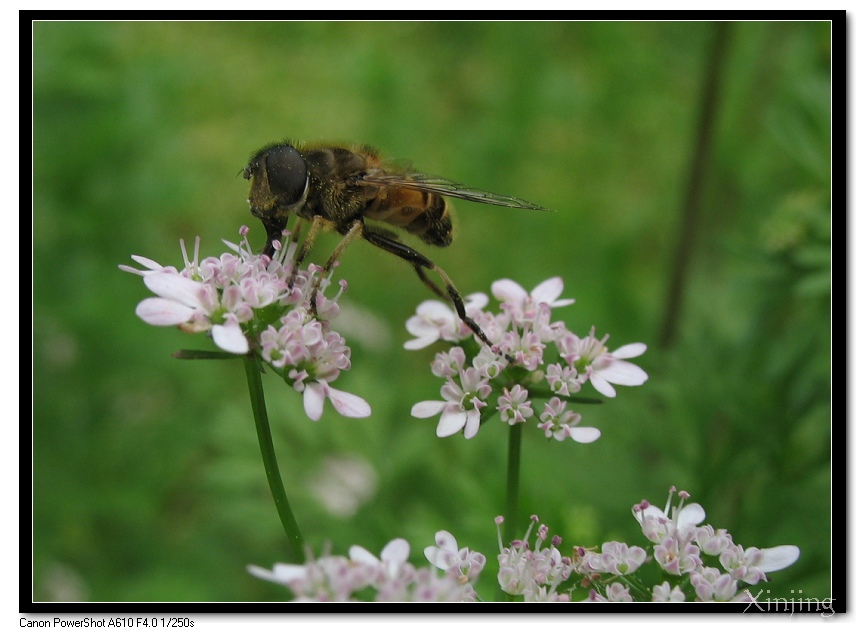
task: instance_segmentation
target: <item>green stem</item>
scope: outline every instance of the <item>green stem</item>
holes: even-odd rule
[[[304,542],[291,508],[281,479],[272,439],[266,408],[260,370],[257,360],[252,354],[244,356],[244,362],[255,423],[266,474],[271,492],[281,521],[288,537],[292,555],[291,562],[299,564],[304,563]]]
[[[520,529],[518,513],[518,496],[522,424],[518,423],[509,427],[508,446],[508,457],[505,508],[503,528],[504,546],[509,547],[509,542],[516,538]],[[502,602],[514,602],[518,598],[501,590]]]
[[[506,501],[504,519],[504,533],[510,540],[517,536],[520,529],[518,511],[518,496],[521,446],[522,424],[518,423],[509,427],[507,476],[506,491]]]

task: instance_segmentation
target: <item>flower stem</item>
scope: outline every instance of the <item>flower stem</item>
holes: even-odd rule
[[[516,537],[520,528],[518,513],[518,497],[522,424],[518,423],[510,426],[508,444],[508,462],[507,471],[505,517],[504,524],[505,528],[504,532],[510,540]]]
[[[304,560],[304,542],[291,508],[282,482],[275,453],[266,408],[259,364],[251,353],[243,357],[255,423],[266,474],[271,492],[281,521],[289,541],[292,557],[290,562],[301,564]]]

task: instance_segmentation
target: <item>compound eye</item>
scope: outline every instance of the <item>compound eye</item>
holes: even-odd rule
[[[267,176],[271,191],[280,197],[286,202],[291,203],[299,201],[305,191],[307,180],[307,168],[304,160],[297,150],[289,145],[282,145],[271,148],[265,155]]]

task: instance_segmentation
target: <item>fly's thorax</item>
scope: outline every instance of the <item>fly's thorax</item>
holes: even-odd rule
[[[370,165],[367,156],[342,147],[318,147],[303,149],[303,156],[306,162],[309,175],[309,191],[306,204],[295,212],[306,220],[320,217],[338,226],[347,224],[362,215],[371,195],[369,188],[358,184]]]

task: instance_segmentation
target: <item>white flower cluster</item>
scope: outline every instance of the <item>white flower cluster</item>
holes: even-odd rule
[[[527,602],[568,602],[574,591],[589,589],[587,602],[750,601],[754,598],[749,589],[739,590],[740,582],[750,586],[767,579],[766,573],[790,567],[799,557],[799,547],[788,545],[764,549],[740,547],[726,531],[698,525],[706,516],[699,504],[683,505],[688,493],[679,493],[680,506],[670,509],[673,488],[664,511],[644,501],[634,507],[633,511],[647,538],[654,543],[654,560],[661,566],[663,581],[653,586],[642,582],[640,570],[650,559],[646,548],[613,541],[602,544],[599,552],[573,546],[571,556],[562,555],[560,536],[550,536],[549,528],[533,515],[524,537],[503,545],[501,531],[502,517],[496,517],[498,536],[498,584],[506,594],[520,597]],[[425,548],[424,554],[433,567],[446,572],[442,577],[433,568],[416,568],[408,562],[410,546],[403,538],[390,541],[378,559],[360,546],[350,548],[348,557],[324,556],[302,565],[276,564],[271,571],[251,565],[248,569],[252,575],[290,587],[296,600],[336,601],[359,600],[389,601],[479,601],[473,586],[486,566],[483,554],[459,546],[451,533],[442,530],[435,535],[436,545]],[[706,564],[709,557],[717,558],[720,568]]]
[[[584,585],[592,587],[588,601],[634,602],[633,591],[640,591],[647,600],[679,602],[690,599],[703,602],[734,601],[750,602],[753,596],[748,588],[740,589],[740,584],[753,585],[767,580],[766,573],[783,569],[795,563],[799,556],[799,548],[791,545],[762,549],[751,547],[746,549],[734,542],[730,534],[724,529],[717,530],[710,525],[698,526],[705,518],[705,512],[699,504],[685,504],[688,494],[682,490],[678,507],[670,508],[673,495],[676,491],[672,487],[664,511],[644,501],[633,507],[634,516],[641,525],[643,534],[654,544],[652,548],[653,558],[669,580],[650,588],[643,586],[634,574],[649,557],[646,549],[617,542],[604,543],[598,553],[576,548],[575,571],[584,576]],[[627,583],[611,581],[628,575]],[[717,559],[718,567],[710,564]]]
[[[451,307],[434,300],[422,302],[405,326],[415,338],[405,343],[406,349],[420,349],[440,340],[460,344],[437,354],[432,364],[432,373],[445,381],[440,393],[443,399],[423,401],[413,405],[412,415],[421,419],[440,415],[436,433],[440,438],[462,432],[466,438],[474,437],[486,415],[497,409],[503,421],[512,425],[524,422],[536,415],[530,398],[544,396],[548,399],[538,417],[538,426],[548,438],[563,440],[569,438],[582,443],[594,442],[600,435],[598,428],[578,427],[580,415],[566,408],[568,401],[589,381],[602,396],[615,397],[614,384],[631,386],[642,385],[648,377],[641,368],[625,360],[641,355],[646,349],[646,344],[634,343],[610,352],[605,345],[608,337],[597,339],[593,327],[583,339],[569,331],[562,321],[551,322],[551,308],[572,304],[573,299],[559,299],[563,289],[563,279],[556,277],[545,281],[529,292],[512,280],[498,280],[492,286],[492,295],[500,301],[500,312],[484,311],[489,299],[482,293],[468,295],[465,313],[481,327],[495,349],[483,346],[469,359],[466,351],[477,349],[471,330],[461,321]]]
[[[496,518],[500,552],[497,558],[499,563],[498,582],[503,591],[509,595],[520,596],[527,602],[566,602],[571,600],[569,593],[558,591],[560,585],[569,578],[573,570],[573,564],[571,559],[562,555],[558,548],[562,540],[558,535],[552,537],[550,546],[543,546],[549,534],[548,526],[542,524],[538,526],[537,535],[534,548],[530,545],[531,534],[539,520],[537,516],[533,515],[528,529],[523,539],[514,540],[505,548],[502,543],[500,526],[503,521],[502,517]]]
[[[325,400],[329,400],[339,413],[348,417],[368,417],[371,409],[362,398],[333,388],[331,384],[341,372],[350,368],[350,350],[341,336],[330,328],[330,321],[339,314],[337,300],[345,289],[344,281],[332,300],[325,297],[323,291],[331,280],[319,279],[320,269],[312,264],[305,270],[294,270],[291,248],[280,252],[273,258],[253,253],[245,237],[247,230],[244,226],[240,232],[244,236],[239,245],[225,242],[232,252],[204,259],[199,263],[199,240],[196,239],[193,257],[189,259],[183,240],[181,244],[185,266],[181,271],[140,256],[131,256],[144,270],[121,265],[122,270],[141,275],[146,286],[158,296],[145,299],[137,305],[136,314],[149,325],[176,326],[187,332],[209,332],[215,344],[226,352],[240,355],[254,352],[299,392],[303,393],[304,408],[310,419],[317,420],[321,417]],[[316,311],[311,310],[312,292],[316,287]]]
[[[478,577],[486,562],[483,556],[466,548],[458,549],[454,537],[447,532],[441,531],[436,534],[436,546],[425,547],[425,554],[432,566],[418,568],[408,562],[411,546],[402,538],[395,539],[385,546],[379,558],[357,545],[350,547],[348,557],[330,555],[311,560],[303,565],[277,564],[270,570],[250,565],[247,570],[253,575],[288,587],[292,592],[295,601],[357,601],[362,599],[377,602],[472,602],[478,599],[471,583]],[[444,570],[445,574],[439,574],[435,569]]]

